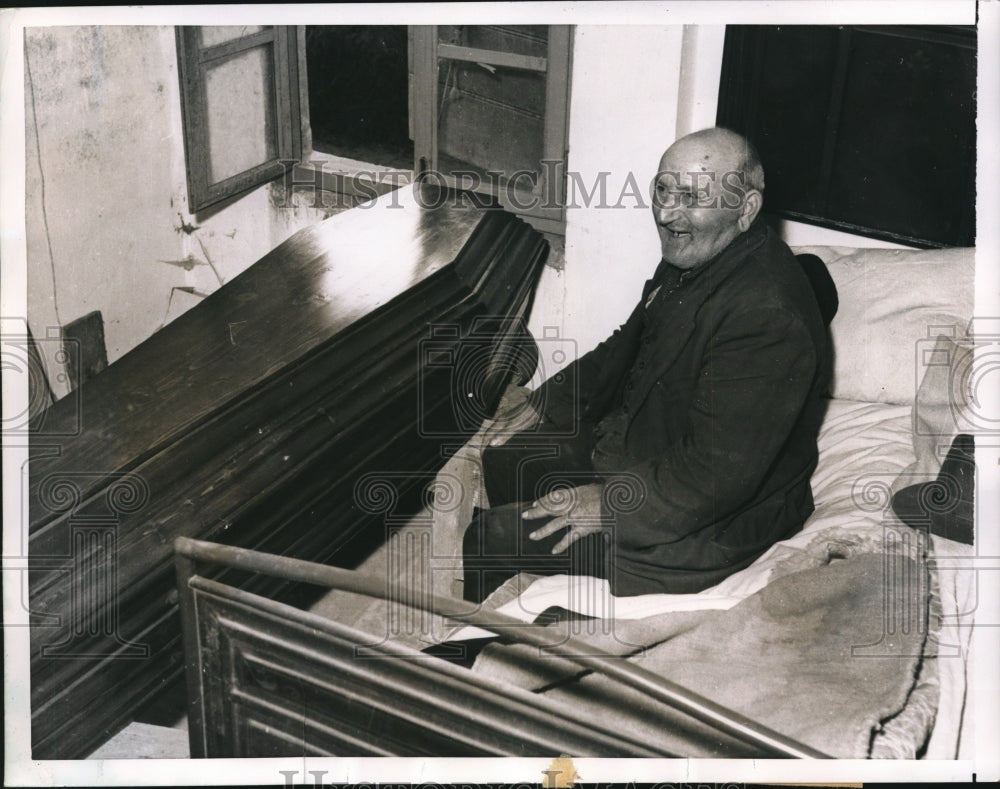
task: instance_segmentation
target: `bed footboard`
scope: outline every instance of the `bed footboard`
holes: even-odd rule
[[[384,596],[384,581],[350,571],[181,537],[175,545],[188,688],[191,753],[192,757],[339,756],[549,756],[565,753],[577,756],[680,756],[655,741],[640,742],[589,719],[578,719],[569,706],[512,686],[482,678],[458,666],[389,641],[374,644],[370,635],[200,574],[201,567],[230,568],[338,588],[375,597]],[[529,644],[541,646],[641,691],[664,705],[672,732],[685,719],[693,736],[724,745],[746,755],[824,758],[822,754],[645,671],[573,639],[556,646],[524,624],[459,600],[436,597],[428,604],[433,612],[483,626]]]

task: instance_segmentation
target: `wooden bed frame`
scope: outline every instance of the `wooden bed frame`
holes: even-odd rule
[[[389,641],[372,644],[373,636],[212,578],[233,570],[338,589],[375,598],[386,598],[385,581],[353,571],[182,537],[174,543],[187,678],[191,757],[364,756],[518,756],[570,754],[576,756],[679,757],[656,742],[638,742],[595,721],[577,719],[570,708],[530,692],[480,677],[460,666]],[[421,609],[479,626],[576,662],[582,669],[598,672],[663,703],[663,731],[670,731],[674,743],[679,729],[701,744],[716,747],[722,756],[830,758],[615,656],[573,639],[555,646],[536,629],[464,601],[435,595]]]

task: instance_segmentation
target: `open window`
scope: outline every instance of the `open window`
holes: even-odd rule
[[[543,231],[563,234],[571,37],[570,26],[520,25],[298,28],[294,27],[180,27],[177,31],[190,206],[195,212],[282,176],[292,185],[311,184],[319,191],[344,193],[367,198],[405,183],[405,178],[360,184],[353,174],[323,170],[323,155],[356,161],[385,147],[384,161],[369,161],[371,173],[383,167],[397,171],[405,163],[409,177],[423,176],[448,185],[487,193]],[[373,74],[344,48],[355,46],[371,58],[373,41],[386,55],[369,61],[392,72]],[[407,70],[401,75],[395,52],[405,48]],[[401,107],[400,90],[388,90],[403,78],[406,105]],[[306,119],[316,114],[316,135]],[[406,123],[405,131],[398,128],[401,114]],[[362,69],[347,79],[349,68]],[[365,123],[380,130],[368,134]]]
[[[398,170],[412,171],[414,159],[409,103],[409,55],[408,28],[404,25],[320,25],[305,27],[305,59],[308,76],[308,115],[313,153]]]
[[[281,161],[298,160],[302,157],[299,93],[297,28],[278,26],[213,26],[209,27],[178,27],[176,32],[186,156],[189,208],[193,213],[246,192],[283,175],[285,169]]]

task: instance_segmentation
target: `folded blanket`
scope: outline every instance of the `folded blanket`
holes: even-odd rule
[[[893,757],[913,759],[932,726],[937,688],[931,662],[922,659],[929,626],[930,578],[923,557],[911,547],[895,552],[872,552],[869,544],[862,552],[833,547],[818,566],[786,573],[728,610],[686,611],[594,628],[594,622],[564,622],[550,627],[554,643],[572,634],[721,704],[807,745],[839,758]],[[530,647],[497,643],[486,648],[474,664],[477,672],[541,692],[568,703],[584,719],[597,719],[637,737],[657,740],[683,757],[734,757],[754,754],[736,741],[715,737],[683,715],[665,710],[642,694]]]

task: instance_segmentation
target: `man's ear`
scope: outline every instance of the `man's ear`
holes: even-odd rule
[[[741,232],[747,231],[762,208],[763,198],[760,191],[753,189],[747,192],[741,209],[741,213],[738,222],[738,227]]]

